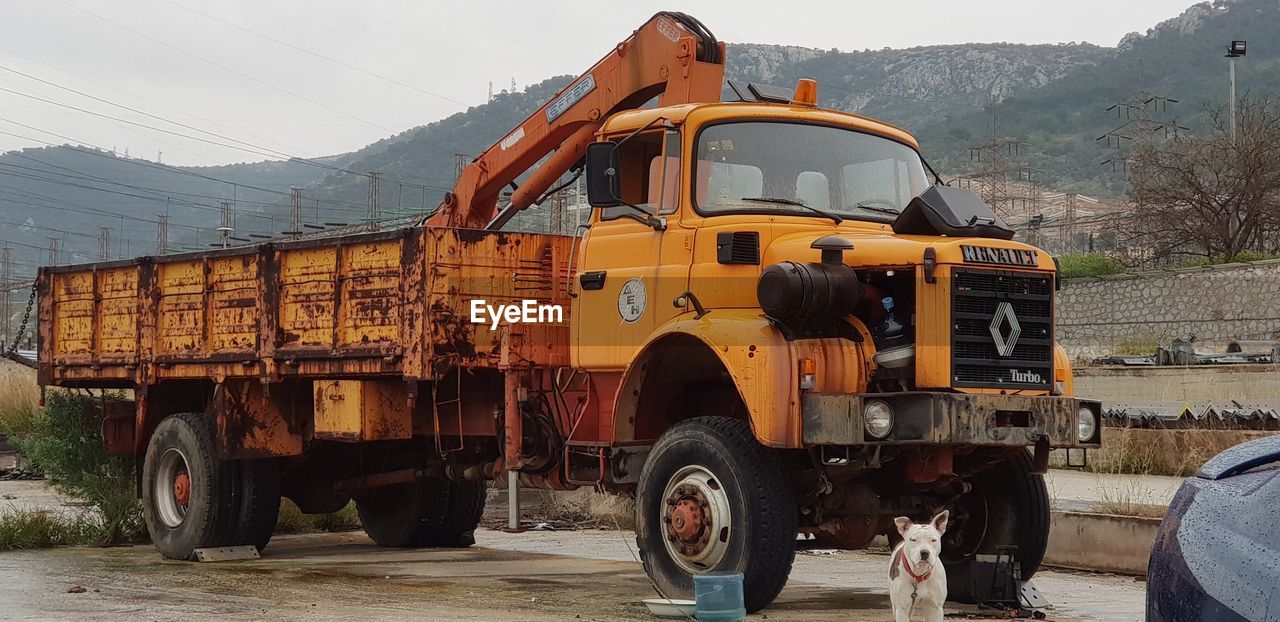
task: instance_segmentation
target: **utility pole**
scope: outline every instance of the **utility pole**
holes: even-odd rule
[[[455,185],[468,164],[470,159],[470,156],[466,154],[454,153],[455,166],[454,179]]]
[[[17,340],[11,333],[12,327],[11,291],[13,284],[12,250],[6,242],[0,257],[0,287],[4,295],[0,309],[3,314],[3,322],[5,343]]]
[[[169,216],[166,214],[157,214],[157,240],[156,251],[157,255],[163,255],[167,253],[168,247],[168,224]]]
[[[567,199],[567,195],[564,189],[556,192],[552,198],[551,229],[551,233],[559,235],[564,233],[564,224]]]
[[[291,210],[290,231],[284,232],[296,238],[302,234],[302,188],[296,187],[291,187]]]
[[[1233,40],[1229,45],[1225,56],[1229,62],[1229,90],[1230,138],[1234,142],[1236,135],[1237,116],[1236,109],[1237,104],[1236,97],[1236,83],[1235,64],[1236,58],[1242,57],[1246,55],[1246,41],[1242,40]]]
[[[99,238],[100,244],[100,260],[106,260],[110,259],[111,243],[111,228],[107,227],[100,227],[100,234]]]
[[[371,171],[368,174],[370,186],[369,187],[369,199],[367,220],[369,224],[370,231],[378,231],[378,225],[377,221],[380,217],[379,194],[379,187],[380,173]]]
[[[49,236],[49,253],[48,262],[50,266],[55,266],[59,265],[60,259],[60,239],[55,237]]]
[[[228,248],[232,232],[234,231],[234,217],[232,203],[224,200],[221,204],[221,226],[217,229],[221,235],[221,240],[222,248]]]

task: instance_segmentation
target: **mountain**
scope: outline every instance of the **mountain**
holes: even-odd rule
[[[1099,165],[1113,153],[1098,138],[1124,121],[1105,109],[1140,92],[1176,99],[1159,116],[1196,132],[1204,106],[1224,103],[1227,79],[1223,48],[1230,39],[1249,39],[1249,55],[1237,64],[1241,94],[1280,94],[1280,47],[1270,35],[1280,28],[1280,5],[1273,0],[1221,0],[1198,4],[1142,33],[1129,34],[1113,48],[1079,43],[1036,45],[993,43],[850,51],[744,43],[728,45],[727,78],[792,86],[800,76],[818,79],[821,104],[884,119],[916,133],[931,164],[948,176],[973,172],[969,147],[997,139],[1019,142],[1015,165],[1033,168],[1038,182],[1056,189],[1113,198],[1124,193],[1123,174]],[[571,80],[562,75],[495,98],[490,102],[384,139],[359,150],[308,162],[274,162],[175,169],[88,148],[41,148],[0,155],[0,238],[13,242],[17,275],[28,275],[47,258],[48,236],[63,236],[64,261],[94,260],[99,253],[98,227],[113,227],[112,256],[154,252],[157,214],[170,213],[170,247],[205,248],[218,241],[219,201],[235,201],[237,235],[277,233],[288,227],[288,188],[303,187],[305,223],[358,223],[365,217],[370,185],[363,172],[380,172],[379,197],[384,214],[432,208],[452,184],[457,153],[470,157],[497,140]],[[525,218],[524,226],[536,226],[537,212]],[[125,222],[102,212],[127,214]]]
[[[801,77],[813,78],[819,83],[820,105],[857,112],[911,129],[926,126],[945,116],[976,112],[1011,95],[1042,87],[1081,67],[1091,67],[1111,57],[1113,50],[1090,44],[1028,45],[998,43],[915,47],[901,50],[889,49],[857,52],[823,51],[797,47],[748,44],[729,44],[726,78],[730,80],[750,81],[792,86]]]
[[[1062,190],[1118,197],[1124,191],[1124,175],[1100,164],[1116,153],[1098,138],[1126,122],[1106,108],[1137,95],[1144,99],[1155,96],[1177,100],[1149,113],[1152,119],[1176,124],[1192,132],[1201,131],[1206,107],[1226,105],[1228,98],[1227,61],[1223,58],[1227,43],[1235,38],[1249,41],[1248,55],[1237,62],[1238,96],[1280,96],[1280,44],[1273,35],[1280,26],[1280,4],[1270,0],[1202,2],[1142,33],[1129,33],[1107,57],[1093,65],[1079,66],[1041,87],[1013,92],[995,107],[998,135],[1023,141],[1022,163],[1040,171],[1038,182]],[[915,129],[936,165],[960,172],[968,163],[967,146],[991,138],[991,110],[959,113]]]

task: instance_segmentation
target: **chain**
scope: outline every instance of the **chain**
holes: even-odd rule
[[[16,353],[20,341],[20,337],[25,331],[28,324],[37,293],[37,284],[33,281],[23,318],[16,334],[18,337],[9,336],[12,342],[4,353],[4,358],[8,358],[12,356]]]

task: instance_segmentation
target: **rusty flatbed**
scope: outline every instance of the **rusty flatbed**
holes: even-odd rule
[[[533,298],[568,309],[567,279],[572,238],[566,236],[430,227],[413,228],[303,241],[276,242],[213,251],[46,268],[39,276],[40,322],[53,328],[39,343],[41,383],[56,385],[152,384],[164,379],[257,377],[271,383],[285,377],[392,376],[413,380],[433,380],[454,367],[496,367],[500,362],[502,332],[471,321],[468,303],[472,298],[507,304]],[[568,364],[568,316],[560,324],[524,324],[510,339],[510,353],[523,367],[558,366]]]

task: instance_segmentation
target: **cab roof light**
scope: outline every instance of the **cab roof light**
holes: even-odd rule
[[[815,80],[807,78],[802,78],[798,80],[792,100],[792,105],[812,107],[817,106],[817,84]]]

